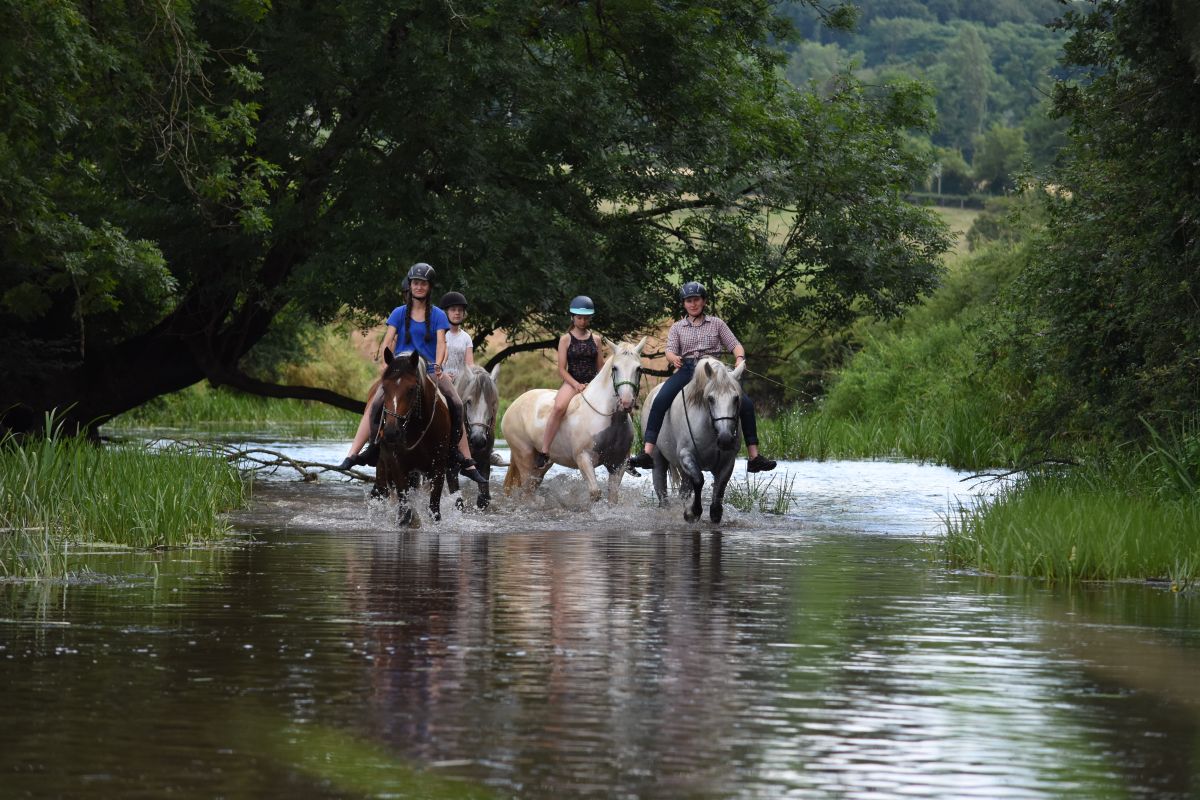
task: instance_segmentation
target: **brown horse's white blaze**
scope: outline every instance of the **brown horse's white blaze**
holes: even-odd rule
[[[633,442],[633,423],[631,417],[639,392],[641,369],[641,354],[646,342],[644,337],[637,345],[604,341],[613,352],[583,393],[572,398],[557,434],[548,451],[551,462],[579,469],[587,484],[593,501],[599,500],[603,495],[594,471],[604,465],[608,470],[608,498],[613,504],[617,501],[624,465]],[[501,422],[502,433],[512,454],[504,486],[507,493],[519,488],[530,493],[538,486],[549,466],[539,470],[534,467],[536,448],[540,447],[547,420],[553,407],[555,390],[536,389],[523,393],[508,408]]]

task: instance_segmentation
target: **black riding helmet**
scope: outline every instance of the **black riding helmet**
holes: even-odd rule
[[[589,316],[595,314],[595,309],[594,304],[590,297],[581,295],[574,297],[570,303],[570,313],[573,315],[582,315]]]
[[[407,282],[416,279],[423,280],[432,283],[434,276],[434,270],[432,266],[422,261],[411,266],[406,277]]]
[[[452,291],[446,293],[441,299],[439,306],[444,309],[447,309],[454,306],[461,306],[465,308],[469,305],[466,298],[462,293],[456,291]]]
[[[410,281],[427,281],[433,284],[433,267],[425,263],[425,261],[419,261],[408,268],[408,275],[405,277]]]
[[[707,295],[705,287],[701,283],[694,281],[684,283],[679,292],[681,302],[691,297],[699,297],[703,299],[707,299]]]

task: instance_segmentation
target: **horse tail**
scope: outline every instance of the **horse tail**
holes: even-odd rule
[[[506,494],[510,494],[515,490],[519,490],[522,485],[522,478],[517,459],[510,456],[508,469],[506,475],[503,488]]]

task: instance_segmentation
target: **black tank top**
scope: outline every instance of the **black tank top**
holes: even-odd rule
[[[571,334],[567,334],[570,338],[566,356],[568,374],[580,383],[590,383],[596,376],[597,372],[596,363],[598,351],[593,336],[589,334],[586,339],[578,339]]]

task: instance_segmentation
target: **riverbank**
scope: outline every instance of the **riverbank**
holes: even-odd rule
[[[18,443],[11,438],[0,441],[0,579],[61,576],[71,572],[71,552],[82,547],[108,546],[145,549],[183,546],[224,538],[232,529],[222,514],[245,504],[250,488],[224,459],[170,448],[154,450],[143,444],[111,444],[101,447],[82,439],[52,436]]]

